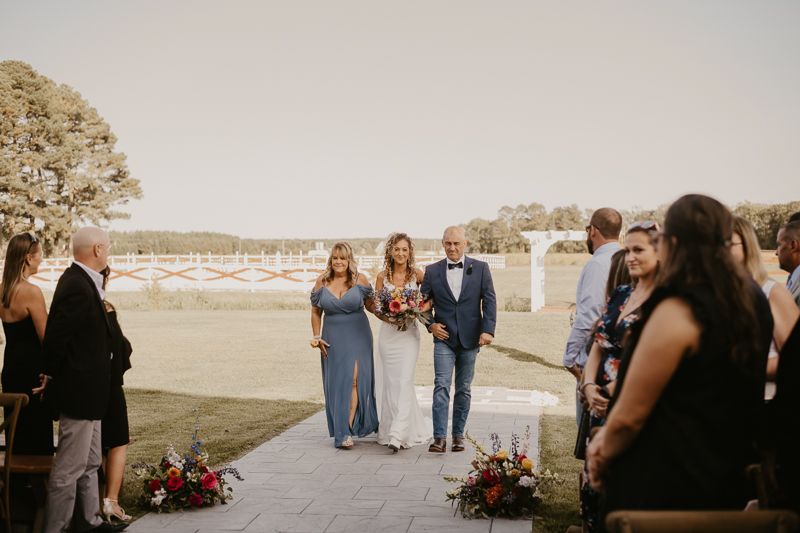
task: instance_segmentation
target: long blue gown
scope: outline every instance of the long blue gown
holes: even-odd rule
[[[330,345],[327,349],[328,358],[320,357],[329,433],[334,439],[334,444],[337,448],[350,436],[364,437],[378,430],[378,419],[374,391],[373,338],[368,319],[364,311],[364,301],[372,292],[372,287],[357,284],[338,299],[324,286],[311,294],[311,304],[324,310],[324,318],[321,336]],[[358,395],[358,405],[352,428],[349,423],[349,417],[354,371],[357,360],[358,364],[357,391]]]

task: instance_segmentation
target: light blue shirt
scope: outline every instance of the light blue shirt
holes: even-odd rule
[[[787,281],[787,288],[789,288],[793,287],[796,283],[800,282],[799,280],[800,276],[800,266],[798,266],[789,277]]]
[[[600,317],[606,302],[606,289],[612,256],[621,249],[617,242],[610,242],[596,249],[593,256],[583,269],[579,279],[576,296],[576,316],[566,346],[562,361],[565,367],[570,367],[577,365],[581,370],[585,365],[588,358],[586,347],[592,326],[596,320]]]

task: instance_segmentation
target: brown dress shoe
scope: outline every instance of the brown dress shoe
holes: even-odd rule
[[[463,437],[453,436],[452,439],[452,443],[451,450],[454,452],[463,451],[465,450],[464,439]]]
[[[434,439],[429,448],[429,452],[442,453],[446,452],[446,438],[434,438]]]

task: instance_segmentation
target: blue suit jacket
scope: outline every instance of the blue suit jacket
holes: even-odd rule
[[[478,347],[481,333],[488,333],[494,336],[496,323],[496,298],[488,264],[465,256],[462,288],[457,302],[446,279],[447,265],[446,259],[432,264],[426,268],[420,291],[434,300],[434,322],[445,325],[449,338],[444,341],[434,338],[434,342],[443,342],[452,349],[457,349],[460,344],[463,348],[470,349]]]

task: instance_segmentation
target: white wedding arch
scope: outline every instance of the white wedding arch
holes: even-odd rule
[[[529,240],[531,245],[531,312],[535,312],[545,306],[545,254],[550,247],[557,242],[566,240],[581,241],[585,241],[587,235],[585,231],[565,231],[552,230],[548,231],[533,231],[521,232],[521,234]]]

